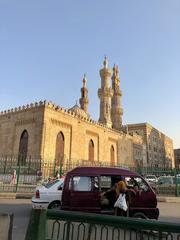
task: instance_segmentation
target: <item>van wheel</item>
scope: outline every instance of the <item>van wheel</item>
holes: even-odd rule
[[[55,201],[51,203],[50,204],[48,207],[48,209],[60,209],[61,203],[60,201]]]
[[[133,216],[134,218],[147,219],[148,219],[146,215],[140,212],[136,212]]]

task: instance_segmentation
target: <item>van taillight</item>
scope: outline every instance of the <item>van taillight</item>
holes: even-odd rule
[[[36,190],[35,194],[35,198],[40,198],[40,194],[39,190]]]

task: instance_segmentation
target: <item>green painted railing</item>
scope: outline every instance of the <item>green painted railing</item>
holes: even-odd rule
[[[42,210],[33,210],[26,237],[26,240],[94,240],[143,240],[147,239],[151,240],[158,239],[167,239],[180,240],[180,224],[160,222],[156,220],[149,220],[129,218],[87,213],[73,212],[66,211]]]
[[[57,161],[52,159],[49,161],[43,161],[39,158],[35,159],[30,156],[23,160],[18,156],[11,156],[5,155],[4,157],[0,156],[0,193],[5,191],[10,192],[22,192],[25,186],[31,184],[35,185],[41,180],[45,178],[52,177],[57,177],[57,173],[59,173],[60,177],[73,168],[79,166],[97,166],[126,168],[133,171],[138,173],[144,176],[148,174],[156,175],[156,177],[166,175],[174,176],[176,180],[173,186],[165,186],[162,188],[161,186],[157,186],[157,193],[160,194],[176,196],[180,196],[180,189],[179,178],[177,177],[180,172],[180,168],[173,168],[165,166],[159,166],[157,167],[153,166],[149,166],[149,167],[124,165],[124,164],[113,165],[108,162],[102,162],[83,160],[72,159],[70,160],[66,159],[66,161]],[[16,178],[14,182],[12,181],[13,173],[16,169]],[[27,186],[27,192],[31,189]],[[23,188],[21,187],[23,184]]]

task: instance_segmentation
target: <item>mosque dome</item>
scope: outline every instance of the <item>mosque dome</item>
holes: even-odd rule
[[[71,108],[69,109],[68,110],[74,113],[79,116],[86,118],[89,118],[90,117],[89,114],[87,114],[84,110],[79,107],[77,103]]]

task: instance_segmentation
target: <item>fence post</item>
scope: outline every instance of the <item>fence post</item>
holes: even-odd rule
[[[19,163],[17,170],[17,176],[16,189],[16,193],[17,191],[19,182],[20,170],[20,165]]]
[[[62,161],[61,159],[60,166],[60,179],[62,176],[62,169],[63,163],[62,165]]]
[[[4,175],[6,172],[7,160],[7,154],[5,158],[4,171]]]
[[[55,158],[54,165],[54,177],[56,177],[56,160]]]
[[[31,160],[31,155],[29,156],[28,169],[28,175],[30,172]]]
[[[175,194],[177,198],[179,195],[179,189],[178,185],[177,172],[175,167],[174,171],[175,179]]]
[[[30,218],[26,234],[25,240],[45,240],[46,238],[46,210],[36,209],[32,209]]]

